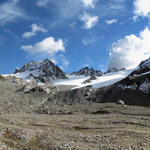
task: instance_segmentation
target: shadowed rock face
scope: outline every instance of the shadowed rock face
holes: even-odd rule
[[[90,87],[86,87],[79,89],[63,91],[56,93],[49,97],[49,103],[53,103],[54,100],[57,103],[64,103],[71,104],[78,103],[99,102],[97,103],[106,102],[117,102],[121,99],[122,100],[128,105],[139,105],[150,106],[150,59],[149,59],[145,61],[144,61],[138,66],[136,70],[132,72],[129,76],[124,79],[113,85],[97,89],[94,89]],[[30,71],[37,70],[40,72],[39,76],[29,75],[32,77],[34,77],[34,79],[41,80],[42,82],[46,82],[49,77],[54,78],[55,80],[56,77],[61,79],[66,78],[65,74],[60,68],[56,66],[50,61],[46,59],[45,61],[38,63],[32,62],[28,64],[23,66],[22,68],[18,70],[20,72],[28,70]],[[92,77],[85,81],[89,83],[92,80],[96,79],[96,72],[92,69],[88,69],[90,68],[86,67],[77,72],[72,73],[72,74],[77,75],[89,75]],[[99,73],[101,72],[97,71]]]
[[[98,76],[102,76],[102,72],[98,70],[95,70],[92,68],[85,67],[76,72],[73,72],[72,75],[80,75],[91,76],[95,76],[93,75]]]
[[[150,63],[148,63],[150,60],[150,59],[143,62],[139,65],[135,71],[134,71],[126,78],[113,85],[97,89],[90,90],[93,88],[89,87],[83,88],[65,92],[60,93],[61,96],[57,99],[61,101],[66,101],[66,102],[70,101],[74,102],[79,101],[86,101],[102,103],[109,102],[118,102],[119,99],[123,100],[125,104],[130,105],[150,106]]]
[[[57,79],[67,79],[66,74],[57,66],[52,63],[49,59],[46,59],[42,62],[35,62],[33,61],[29,63],[24,65],[21,69],[17,69],[16,68],[15,73],[18,73],[29,72],[29,78],[34,78],[34,79],[44,83],[47,82],[52,82],[52,80]]]
[[[126,104],[137,105],[143,105],[147,106],[148,104],[150,107],[150,59],[147,59],[147,60],[140,63],[140,64],[135,71],[134,71],[126,78],[110,87],[107,87],[108,89],[106,93],[103,96],[102,102],[106,102],[111,101],[109,102],[116,101],[119,99],[123,99],[124,100]],[[103,90],[104,89],[100,89],[97,92],[98,97]]]

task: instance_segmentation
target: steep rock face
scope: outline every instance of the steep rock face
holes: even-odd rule
[[[36,81],[45,82],[43,83],[48,82],[52,82],[53,80],[60,79],[67,79],[66,75],[59,67],[54,65],[49,59],[46,59],[42,62],[35,62],[33,61],[29,63],[24,65],[21,69],[16,69],[14,73],[16,77],[28,79],[35,79]]]
[[[72,75],[80,75],[91,76],[95,76],[93,75],[98,76],[102,76],[102,72],[98,70],[94,70],[93,68],[85,67],[76,72],[73,72]]]
[[[87,97],[87,90],[91,88],[90,86],[85,88],[79,89],[75,89],[78,91],[82,91],[82,93],[80,95],[76,94],[75,99],[79,99],[81,96],[83,100],[91,101],[100,103],[107,102],[118,102],[119,99],[123,100],[125,104],[130,105],[131,105],[150,106],[150,59],[144,61],[129,75],[124,79],[112,85],[104,87],[98,89],[94,89]],[[70,96],[72,94],[71,92]],[[86,92],[85,90],[86,88]]]
[[[140,76],[150,73],[150,58],[146,60],[141,62],[137,68],[132,74],[134,76],[139,76],[140,74]]]
[[[108,86],[105,95],[103,92],[103,97],[101,100],[102,102],[106,102],[111,101],[109,102],[120,100],[118,99],[122,99],[124,100],[126,104],[137,105],[149,105],[150,107],[150,58],[140,63],[140,65],[127,77],[119,82],[109,87]],[[102,93],[100,92],[105,90],[102,88],[97,91],[97,100],[100,99],[101,94]]]
[[[146,94],[149,94],[150,96],[150,58],[146,60],[140,63],[140,64],[135,71],[132,72],[127,78],[122,81],[122,87],[125,88],[132,88],[136,90],[140,90],[142,92]]]

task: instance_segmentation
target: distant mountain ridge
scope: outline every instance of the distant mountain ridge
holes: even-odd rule
[[[51,61],[47,59],[42,62],[31,62],[24,65],[21,69],[16,69],[15,74],[10,75],[15,79],[17,78],[32,81],[33,79],[37,83],[41,82],[42,83],[52,83],[52,86],[59,86],[59,84],[61,88],[69,88],[69,91],[65,91],[59,95],[58,99],[64,101],[67,99],[71,102],[73,97],[75,101],[81,99],[89,100],[96,102],[116,102],[121,99],[127,104],[136,105],[150,105],[150,58],[138,64],[140,65],[134,69],[128,70],[124,70],[102,74],[101,71],[96,71],[91,68],[85,67],[76,72],[69,75],[62,71],[58,66],[54,65]],[[0,78],[4,78],[8,76],[5,75]],[[45,84],[41,86],[45,86]]]
[[[15,77],[28,80],[35,80],[36,82],[40,82],[44,83],[48,82],[53,83],[54,80],[65,79],[67,79],[67,73],[66,73],[56,65],[50,60],[48,59],[43,60],[45,61],[39,62],[32,61],[26,64],[22,67],[19,70],[17,67],[14,73]],[[85,67],[76,72],[71,73],[70,75],[74,75],[79,76],[83,75],[84,76],[98,76],[98,77],[102,75],[102,72],[98,70],[95,70],[92,68]]]
[[[94,70],[93,68],[85,67],[76,72],[71,73],[71,75],[79,75],[92,76],[99,76],[97,77],[102,76],[102,72],[99,70]]]

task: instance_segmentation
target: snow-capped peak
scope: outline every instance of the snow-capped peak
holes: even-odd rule
[[[141,69],[147,67],[149,67],[150,69],[150,58],[146,60],[141,62],[139,66]]]
[[[57,66],[53,64],[54,63],[49,60],[50,59],[46,59],[42,62],[36,62],[32,61],[27,64],[26,64],[20,69],[16,69],[15,74],[14,72],[15,76],[15,77],[23,79],[35,79],[36,81],[45,82],[51,82],[51,84],[53,80],[60,79],[65,79],[67,78],[65,73]]]
[[[93,68],[85,67],[76,72],[74,72],[70,75],[74,75],[81,76],[81,75],[88,76],[94,76],[92,75],[98,76],[102,76],[102,72],[98,70],[94,70]]]

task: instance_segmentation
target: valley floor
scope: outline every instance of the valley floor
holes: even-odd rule
[[[62,111],[58,114],[53,114],[49,115],[45,114],[26,113],[22,113],[2,114],[0,116],[0,149],[5,150],[43,150],[150,150],[150,109],[145,107],[128,106],[124,106],[112,103],[100,104],[94,104],[83,104],[75,106],[76,111],[72,110],[72,106],[68,106]]]
[[[12,83],[12,80],[5,80],[1,79],[0,84],[0,150],[150,150],[150,107],[144,107],[120,105],[115,103],[95,103],[91,101],[84,101],[84,96],[88,89],[85,88],[78,91],[69,91],[68,87],[65,89],[62,85],[59,89],[67,90],[67,93],[59,91],[55,86],[50,88],[51,93],[47,93],[35,90],[25,94],[25,85]],[[68,91],[72,94],[71,95],[67,95]],[[62,97],[66,97],[63,100]]]

